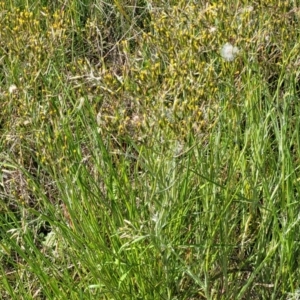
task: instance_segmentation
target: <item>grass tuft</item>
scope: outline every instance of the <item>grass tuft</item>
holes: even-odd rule
[[[127,1],[123,0],[58,2],[28,1],[21,0],[0,2],[0,222],[0,299],[187,299],[298,299],[299,293],[299,160],[300,152],[299,127],[299,26],[300,9],[295,1],[228,2],[212,1]]]

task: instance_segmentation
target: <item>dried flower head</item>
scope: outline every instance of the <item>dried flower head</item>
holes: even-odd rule
[[[17,86],[14,84],[12,84],[9,88],[9,93],[11,94],[15,92],[17,90]]]
[[[99,112],[96,117],[96,121],[99,127],[102,123],[102,116],[101,112]]]
[[[228,42],[224,44],[221,50],[221,55],[224,60],[229,61],[233,61],[238,53],[239,51],[239,49]]]

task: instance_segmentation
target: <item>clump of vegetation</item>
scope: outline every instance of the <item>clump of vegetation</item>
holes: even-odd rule
[[[29,7],[26,1],[0,2],[1,25],[0,30],[0,140],[0,225],[0,291],[1,299],[294,299],[299,295],[299,154],[299,26],[300,8],[292,1],[250,3],[209,1],[120,1],[90,1],[69,3],[34,1]]]

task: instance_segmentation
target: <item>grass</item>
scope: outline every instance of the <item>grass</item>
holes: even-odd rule
[[[0,30],[0,197],[0,291],[1,299],[187,299],[299,299],[299,207],[300,106],[299,101],[299,8],[295,1],[263,1],[259,3],[230,1],[226,3],[198,1],[92,1],[65,3],[54,1],[51,5],[38,1],[19,1],[0,2],[1,25]],[[221,49],[227,42],[238,48],[239,52],[230,62],[222,58]]]

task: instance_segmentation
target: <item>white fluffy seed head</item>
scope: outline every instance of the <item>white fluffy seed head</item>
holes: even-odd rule
[[[239,49],[231,44],[227,42],[228,43],[225,43],[221,49],[221,54],[222,58],[226,61],[233,61],[238,53],[239,51]]]

